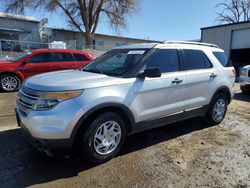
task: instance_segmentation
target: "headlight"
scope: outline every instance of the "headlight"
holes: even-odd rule
[[[60,102],[65,100],[73,98],[81,95],[82,94],[82,90],[76,90],[78,91],[74,91],[56,92],[45,92],[40,94],[39,98],[35,103],[33,107],[34,110],[44,110],[52,108]]]

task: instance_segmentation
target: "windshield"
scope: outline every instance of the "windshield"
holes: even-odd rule
[[[122,76],[129,71],[133,67],[140,62],[140,61],[150,49],[114,49],[102,55],[83,68],[82,71],[97,73],[105,74],[111,76],[118,76],[118,77]]]
[[[11,59],[9,61],[13,62],[17,62],[26,57],[31,53],[25,53],[21,55]]]

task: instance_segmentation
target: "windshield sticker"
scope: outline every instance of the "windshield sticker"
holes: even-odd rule
[[[132,50],[134,51],[129,51],[128,54],[133,54],[140,55],[144,54],[145,50]]]

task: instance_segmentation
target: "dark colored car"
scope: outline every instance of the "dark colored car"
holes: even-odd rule
[[[4,91],[14,91],[18,90],[22,82],[27,78],[33,75],[53,71],[65,70],[70,69],[79,69],[83,67],[93,60],[93,57],[89,53],[82,51],[76,50],[54,49],[40,49],[25,53],[17,57],[7,61],[0,61],[0,79],[1,89]]]
[[[4,51],[10,51],[11,49],[11,43],[9,41],[5,40],[1,40],[1,49]]]

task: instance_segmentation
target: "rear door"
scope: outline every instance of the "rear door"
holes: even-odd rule
[[[34,75],[51,71],[53,71],[53,58],[52,53],[46,52],[44,53],[38,53],[33,55],[28,59],[26,64],[21,65],[18,67],[18,71],[22,72],[22,74],[26,77],[28,77]]]
[[[137,79],[137,87],[138,89],[136,97],[136,102],[139,106],[137,107],[138,113],[137,121],[142,121],[146,120],[159,118],[176,114],[182,113],[184,108],[183,104],[184,94],[184,76],[182,72],[180,72],[180,67],[178,55],[178,51],[175,49],[162,48],[153,53],[150,57],[146,62],[145,68],[156,67],[160,68],[162,76],[158,78],[153,78]]]
[[[196,49],[183,49],[182,52],[182,67],[185,74],[185,93],[184,98],[185,110],[191,110],[197,108],[199,108],[205,105],[209,104],[211,96],[211,91],[213,91],[213,87],[217,84],[215,82],[217,78],[217,73],[216,69],[214,69],[211,63],[208,58],[202,50]]]
[[[61,70],[76,69],[76,68],[73,55],[71,53],[61,52],[56,52],[52,55],[54,55],[55,63],[54,69],[57,71]]]

